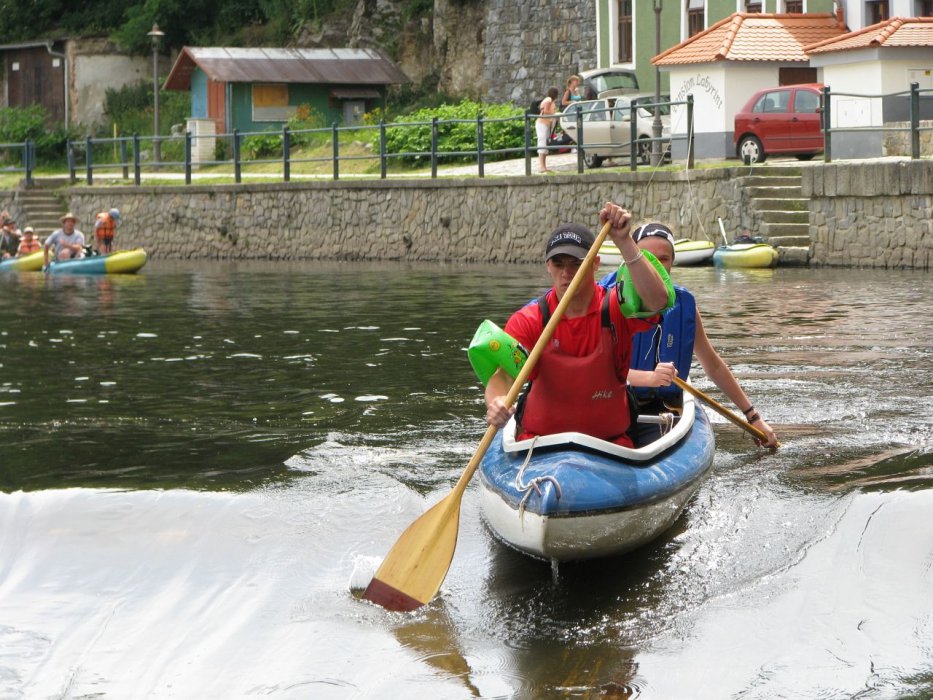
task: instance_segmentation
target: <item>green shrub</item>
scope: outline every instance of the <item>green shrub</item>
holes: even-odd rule
[[[256,160],[273,156],[281,157],[282,153],[282,136],[281,132],[271,132],[267,134],[254,135],[244,138],[241,143],[241,157],[246,160]]]
[[[295,116],[288,120],[287,125],[291,132],[314,129],[326,129],[330,126],[324,114],[316,110],[310,105],[304,104],[298,106]],[[290,140],[292,148],[311,148],[327,144],[331,139],[331,133],[326,130],[313,133],[292,133]]]
[[[524,123],[521,109],[508,104],[484,105],[467,99],[457,104],[421,109],[393,121],[386,129],[386,146],[388,154],[417,152],[425,155],[401,157],[404,162],[415,163],[430,159],[432,127],[430,123],[434,117],[438,117],[438,150],[440,162],[474,162],[477,155],[442,155],[448,153],[477,151],[477,117],[481,112],[484,119],[510,119],[506,121],[483,122],[484,151],[511,148],[521,148],[524,144]],[[493,160],[509,158],[516,154],[489,154],[486,159]],[[371,141],[375,152],[379,151],[379,140],[378,135]]]
[[[37,160],[41,163],[59,163],[65,160],[68,140],[75,137],[74,133],[60,124],[49,125],[49,115],[42,105],[35,104],[25,108],[13,107],[0,109],[0,143],[20,143],[30,139],[35,143]],[[9,158],[7,162],[22,160],[18,151],[8,151]]]

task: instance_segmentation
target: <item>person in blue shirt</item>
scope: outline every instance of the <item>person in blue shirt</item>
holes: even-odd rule
[[[725,362],[712,345],[703,327],[700,311],[692,294],[685,288],[674,284],[676,299],[673,307],[664,314],[661,325],[657,329],[636,334],[633,340],[632,362],[628,377],[641,406],[658,409],[666,401],[680,404],[682,391],[673,383],[673,377],[688,378],[693,355],[695,354],[706,374],[729,398],[744,415],[746,420],[769,437],[764,446],[774,448],[779,444],[776,434],[760,415]],[[674,236],[669,227],[661,223],[651,222],[640,226],[631,234],[638,247],[653,253],[670,273],[674,259]],[[606,283],[611,275],[600,282]]]

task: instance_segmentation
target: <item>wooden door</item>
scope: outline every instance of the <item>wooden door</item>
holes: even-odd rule
[[[227,133],[226,114],[226,83],[208,79],[208,117],[215,122],[216,131],[217,135]]]

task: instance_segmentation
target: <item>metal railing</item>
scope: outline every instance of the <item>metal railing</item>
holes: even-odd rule
[[[18,143],[0,143],[0,173],[23,173],[26,184],[30,186],[33,182],[33,175],[36,159],[36,149],[35,144],[31,139]]]
[[[539,150],[532,138],[535,115],[527,113],[515,117],[463,119],[381,123],[375,125],[322,127],[313,129],[252,132],[233,131],[225,134],[202,135],[144,136],[109,138],[86,138],[82,141],[69,141],[67,153],[69,177],[73,183],[82,175],[88,185],[109,173],[117,173],[117,178],[141,185],[144,173],[158,173],[163,177],[176,176],[191,185],[195,170],[205,170],[210,177],[232,177],[237,184],[257,166],[276,164],[281,166],[274,175],[287,182],[293,178],[294,165],[311,163],[329,163],[329,176],[336,181],[342,177],[341,165],[351,161],[368,160],[379,163],[379,178],[388,178],[391,163],[406,159],[430,162],[430,178],[438,178],[441,160],[461,159],[475,163],[477,177],[484,178],[488,162],[513,156],[525,158],[525,175],[532,175],[532,162]],[[429,149],[420,151],[388,149],[388,137],[392,130],[429,129]],[[485,133],[491,126],[521,122],[522,142],[513,146],[487,148]],[[454,128],[458,125],[471,125],[472,139],[468,148],[441,150],[441,129]],[[636,109],[652,109],[653,102],[630,106],[632,123],[630,169],[637,170],[639,148],[656,140],[637,134]],[[244,157],[244,146],[253,137],[262,138],[275,157]],[[303,156],[295,154],[295,141],[331,147],[329,155]],[[373,153],[363,155],[343,152],[347,141],[359,140],[360,136],[373,145]],[[693,120],[692,95],[685,102],[662,102],[658,106],[687,105],[688,124]],[[212,158],[192,157],[205,138]],[[577,173],[584,172],[584,149],[577,148]],[[576,120],[581,143],[585,127],[578,112]],[[690,138],[688,149],[688,167],[693,167],[693,146]],[[552,153],[569,146],[553,143],[546,148]],[[588,143],[589,148],[605,145]],[[673,139],[688,139],[681,134]],[[670,136],[659,139],[669,143]],[[616,108],[601,110],[615,112]],[[161,158],[154,157],[159,150]]]
[[[923,93],[933,96],[933,89],[920,89],[918,82],[911,82],[909,90],[885,94],[865,94],[834,92],[827,86],[822,87],[822,116],[821,123],[824,140],[824,161],[828,163],[832,161],[833,136],[844,133],[863,133],[908,132],[910,141],[910,157],[915,160],[921,158],[921,133],[925,131],[933,131],[933,126],[920,126],[920,98]],[[867,125],[863,126],[831,126],[834,112],[833,101],[843,98],[853,98],[867,100],[881,100],[906,97],[908,102],[908,126]]]

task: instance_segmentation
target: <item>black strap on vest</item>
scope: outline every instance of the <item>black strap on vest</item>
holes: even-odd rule
[[[611,295],[607,293],[604,297],[601,307],[601,326],[605,328],[610,328],[612,332],[613,342],[616,343],[616,335],[615,328],[612,324],[609,303]],[[552,315],[546,298],[548,294],[544,294],[536,300],[540,311],[542,323],[542,327],[546,326]]]

